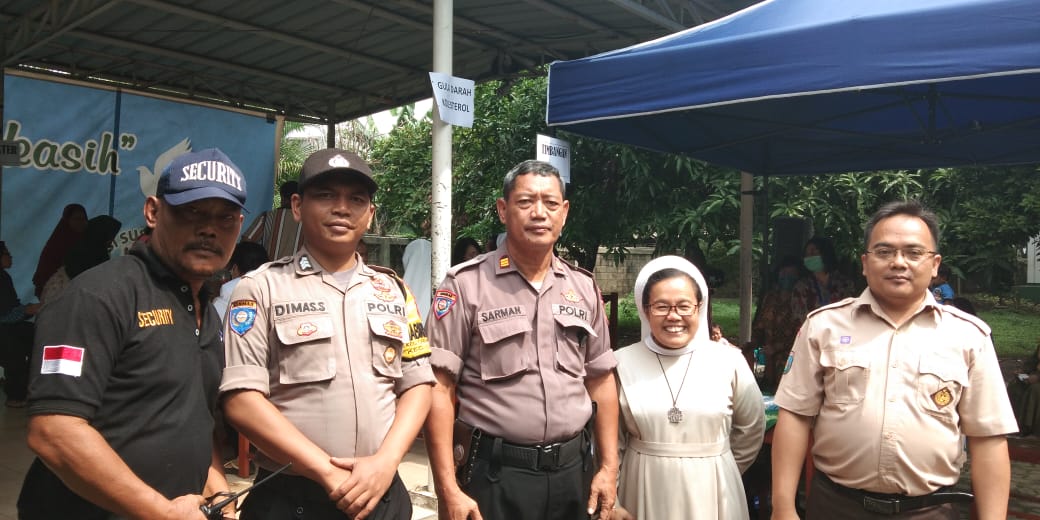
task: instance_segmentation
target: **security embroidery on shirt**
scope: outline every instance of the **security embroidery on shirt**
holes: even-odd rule
[[[253,300],[238,300],[231,302],[228,314],[228,325],[237,335],[242,336],[252,328],[254,324],[257,312],[257,303]]]
[[[576,292],[573,288],[571,288],[561,293],[564,299],[569,302],[575,304],[579,303],[583,300]]]
[[[141,328],[168,325],[174,325],[174,319],[172,309],[155,309],[147,311],[137,311],[138,325]]]

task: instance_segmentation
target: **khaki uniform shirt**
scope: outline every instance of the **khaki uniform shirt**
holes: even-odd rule
[[[584,384],[585,378],[602,376],[615,368],[616,361],[611,349],[601,296],[591,274],[571,266],[555,257],[538,291],[517,271],[504,247],[451,269],[435,294],[427,327],[433,351],[432,365],[449,373],[456,380],[460,419],[488,433],[516,444],[531,445],[568,439],[579,433],[591,415],[591,401]]]
[[[813,456],[815,466],[841,485],[873,492],[919,496],[956,483],[960,474],[961,435],[982,437],[1017,432],[1017,425],[1005,389],[987,324],[951,306],[939,305],[929,293],[919,312],[897,329],[884,315],[868,288],[859,297],[847,299],[812,312],[800,331],[775,398],[776,405],[802,416],[815,416]]]
[[[309,255],[305,247],[294,256],[275,261],[244,276],[232,294],[225,333],[226,363],[220,388],[221,393],[244,389],[263,393],[304,435],[335,457],[367,456],[376,453],[393,421],[397,397],[413,386],[435,381],[428,361],[429,347],[413,298],[390,270],[364,265],[358,257],[357,267],[345,291]],[[260,454],[259,464],[272,470],[278,466]]]

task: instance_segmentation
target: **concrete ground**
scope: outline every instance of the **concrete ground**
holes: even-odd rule
[[[33,458],[25,443],[26,414],[24,408],[7,408],[0,405],[0,520],[16,520],[16,501],[25,473]],[[1012,462],[1012,476],[1008,518],[1027,520],[1040,520],[1040,438],[1031,436],[1024,438],[1009,438],[1009,446]],[[426,451],[421,441],[417,441],[398,469],[406,486],[412,493],[414,509],[413,520],[428,520],[436,518],[436,500],[430,492],[426,491],[430,481]],[[233,490],[241,489],[251,484],[251,478],[240,479],[229,469],[228,477]],[[970,490],[970,460],[963,470],[959,488]],[[1006,376],[1010,377],[1018,363],[1002,359],[1002,368]],[[969,518],[966,509],[961,518]]]

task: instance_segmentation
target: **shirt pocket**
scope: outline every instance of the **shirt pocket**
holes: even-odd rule
[[[556,346],[555,359],[557,367],[569,374],[578,377],[585,377],[586,347],[588,336],[597,337],[596,333],[587,322],[577,317],[566,315],[554,315],[558,328],[556,339]]]
[[[480,353],[480,361],[481,377],[483,381],[494,381],[510,377],[525,372],[529,364],[528,354],[524,348],[526,336],[533,330],[532,322],[525,316],[481,324],[477,327],[483,343]]]
[[[964,388],[969,386],[968,381],[967,368],[963,359],[950,356],[937,355],[932,352],[921,356],[919,363],[918,386],[918,403],[920,407],[930,414],[948,422],[953,422],[957,421],[956,410]]]
[[[403,371],[401,363],[401,356],[404,339],[409,331],[404,319],[382,315],[384,316],[367,316],[371,332],[372,361],[374,370],[377,374],[385,377],[397,379],[403,377]]]
[[[336,358],[333,343],[334,327],[330,316],[326,314],[312,314],[308,315],[296,315],[274,322],[274,329],[282,346],[279,352],[279,383],[284,384],[309,383],[330,380],[336,376]]]
[[[824,391],[827,400],[836,404],[855,404],[861,402],[865,397],[867,385],[870,373],[869,353],[843,349],[833,350],[822,350],[820,354],[820,364],[823,368],[824,384]]]

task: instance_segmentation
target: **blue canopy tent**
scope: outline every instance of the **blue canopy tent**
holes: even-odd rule
[[[552,63],[549,70],[547,123],[580,134],[693,157],[759,175],[813,174],[883,169],[1040,162],[1040,3],[1030,0],[768,0],[722,19],[650,42],[578,60]],[[750,288],[742,289],[742,341],[750,321]],[[741,260],[742,280],[750,276],[750,249],[746,246]],[[743,200],[747,216],[745,240],[750,241],[750,195]]]

